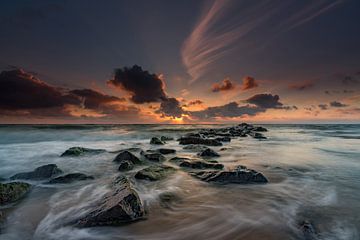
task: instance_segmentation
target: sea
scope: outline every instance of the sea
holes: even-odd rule
[[[232,125],[212,125],[0,125],[0,177],[8,178],[16,173],[30,171],[42,165],[54,163],[66,173],[79,172],[94,176],[95,180],[81,181],[69,184],[46,184],[42,181],[30,181],[34,186],[29,194],[23,199],[7,209],[2,209],[6,214],[6,220],[1,227],[0,240],[105,240],[109,239],[134,240],[193,240],[244,239],[248,240],[265,239],[273,240],[306,239],[300,225],[304,220],[311,223],[316,233],[314,239],[327,240],[360,240],[360,124],[264,124],[268,131],[264,133],[267,139],[261,140],[250,137],[236,138],[220,147],[210,147],[222,155],[217,159],[227,170],[241,164],[264,174],[269,181],[265,184],[218,184],[203,182],[191,176],[187,172],[180,169],[166,179],[152,182],[134,179],[134,175],[140,169],[146,167],[141,165],[126,173],[118,172],[118,164],[112,162],[118,151],[129,148],[156,149],[160,146],[150,145],[150,138],[156,136],[167,136],[176,139],[185,134],[203,129],[231,126]],[[77,228],[68,223],[84,215],[84,208],[95,203],[110,191],[109,182],[121,174],[126,175],[139,195],[148,215],[145,220],[121,226],[105,227]],[[107,149],[106,153],[85,155],[77,157],[59,157],[65,150],[75,146],[100,149]],[[176,149],[177,153],[165,157],[195,157],[198,152],[185,149],[174,140],[161,147]],[[177,200],[165,205],[159,200],[159,196],[166,191],[177,195]],[[167,161],[163,164],[173,165]]]

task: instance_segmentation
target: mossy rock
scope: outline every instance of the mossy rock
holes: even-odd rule
[[[72,156],[80,156],[86,154],[96,154],[105,152],[105,150],[103,149],[94,149],[79,147],[71,147],[63,153],[62,152],[61,157]]]
[[[172,167],[163,165],[154,166],[156,165],[154,165],[141,170],[140,171],[136,173],[135,178],[140,179],[152,181],[155,181],[160,180],[165,178],[176,171],[176,169]]]
[[[0,183],[0,205],[4,205],[15,202],[22,198],[30,191],[31,185],[27,183],[21,182],[10,182],[12,183],[8,183],[4,184]]]

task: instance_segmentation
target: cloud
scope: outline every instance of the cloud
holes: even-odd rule
[[[303,82],[305,83],[301,83],[293,84],[289,85],[289,89],[297,90],[301,91],[309,89],[313,87],[314,85],[314,83],[310,82]]]
[[[228,91],[234,89],[235,87],[234,83],[231,83],[233,82],[229,79],[227,78],[222,81],[223,82],[213,84],[212,88],[211,89],[212,93],[213,92]]]
[[[243,78],[243,82],[241,88],[243,90],[247,90],[258,87],[258,84],[254,78],[249,76],[247,76]]]
[[[322,110],[327,110],[328,109],[328,105],[326,104],[319,104],[318,107]]]
[[[350,85],[359,84],[360,82],[360,81],[353,76],[346,76],[342,79],[342,83],[345,85]]]
[[[331,103],[330,101],[330,106],[333,107],[347,107],[348,105],[342,103],[337,101],[332,101]]]
[[[61,90],[42,81],[30,74],[20,69],[5,71],[0,72],[0,109],[15,110],[34,109],[49,108],[62,107],[67,104],[79,104],[80,100],[72,94],[63,93]]]
[[[175,118],[175,117],[180,118],[184,112],[179,101],[175,98],[166,98],[161,102],[160,107],[155,113],[162,114],[162,116],[170,117]]]
[[[221,106],[209,107],[204,110],[198,111],[194,111],[190,112],[190,115],[197,118],[203,119],[220,117],[228,117],[230,118],[246,116],[253,116],[261,112],[265,112],[267,110],[262,108],[250,106],[249,105],[241,106],[236,102],[231,102],[229,103]]]
[[[280,100],[280,99],[278,95],[266,94],[257,94],[245,100],[245,102],[256,105],[257,106],[261,108],[266,108],[264,109],[271,108],[284,108],[282,103],[278,101]]]
[[[103,105],[111,103],[119,102],[123,102],[126,100],[123,98],[119,98],[117,97],[104,94],[91,89],[76,89],[69,92],[77,96],[79,96],[82,101],[82,103],[85,108],[92,109],[97,109]]]
[[[204,103],[203,101],[199,100],[191,100],[193,101],[189,101],[188,106],[196,105],[200,105]]]
[[[114,79],[109,80],[106,82],[110,85],[117,87],[130,93],[131,95],[131,101],[138,104],[154,102],[160,102],[167,97],[165,91],[165,85],[161,78],[155,74],[151,74],[147,71],[142,70],[140,66],[135,65],[130,68],[125,67],[123,68],[116,69]]]

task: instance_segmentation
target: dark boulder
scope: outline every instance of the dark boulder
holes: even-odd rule
[[[86,154],[96,154],[105,152],[105,150],[103,149],[94,149],[79,147],[71,147],[63,153],[62,152],[61,157],[72,156],[78,156]]]
[[[134,168],[134,166],[133,162],[132,162],[128,160],[124,160],[126,161],[122,161],[119,166],[118,169],[120,171],[126,171],[130,170]]]
[[[207,149],[203,151],[200,153],[199,152],[199,156],[206,157],[219,157],[220,155],[216,152],[213,150],[209,148],[207,148]]]
[[[113,161],[119,163],[126,161],[128,161],[134,164],[141,164],[141,160],[132,153],[130,151],[124,150],[117,155]]]
[[[50,180],[48,183],[51,184],[64,184],[71,183],[76,181],[80,181],[94,179],[94,177],[90,176],[80,173],[70,173],[72,174],[63,175],[65,176],[60,176]]]
[[[158,153],[146,153],[148,154],[144,154],[144,156],[147,160],[155,162],[162,162],[166,160],[166,159],[162,154]]]
[[[157,149],[157,153],[158,152],[162,154],[166,154],[164,155],[168,154],[172,154],[176,153],[176,150],[175,149],[171,149],[159,148],[161,149]]]
[[[208,162],[201,160],[190,160],[192,161],[184,160],[186,161],[182,161],[179,165],[181,167],[196,169],[223,169],[224,167],[224,165],[219,163],[214,163]]]
[[[267,139],[264,135],[258,132],[249,131],[251,132],[247,133],[254,138],[259,139]]]
[[[173,162],[179,164],[184,161],[191,161],[191,160],[190,158],[182,157],[174,157],[172,158],[168,161]]]
[[[25,172],[16,174],[9,178],[12,180],[18,179],[37,180],[42,180],[46,179],[51,178],[62,173],[62,170],[59,169],[56,164],[49,164],[36,168],[34,171],[30,172]]]
[[[183,137],[179,139],[179,144],[183,145],[194,144],[200,144],[210,146],[222,146],[222,143],[217,140],[213,139],[202,138],[196,137]]]
[[[183,147],[184,150],[201,151],[205,150],[209,147],[203,145],[195,144],[190,144]]]
[[[112,226],[121,225],[133,222],[145,218],[145,213],[144,208],[138,195],[136,191],[132,189],[129,181],[124,177],[120,176],[113,182],[112,187],[112,191],[105,195],[98,203],[94,205],[90,212],[80,219],[75,222],[75,226],[80,227],[108,226]]]
[[[31,187],[31,185],[27,183],[21,182],[13,182],[9,183],[5,183],[5,184],[0,183],[0,206],[15,202],[22,198],[30,191]]]
[[[152,181],[155,181],[160,180],[165,178],[176,171],[176,169],[172,167],[163,165],[155,165],[143,169],[136,173],[135,178],[140,179]]]
[[[254,183],[267,183],[268,181],[263,174],[260,173],[254,170],[248,169],[244,166],[238,166],[238,167],[231,171],[203,171],[191,173],[194,177],[198,178],[203,181],[209,182],[226,183],[235,183],[239,184]]]
[[[260,126],[259,127],[255,127],[251,130],[253,131],[258,132],[265,132],[269,131],[265,128]]]
[[[166,143],[157,137],[152,137],[150,141],[150,144],[159,145],[163,145]]]
[[[221,142],[230,142],[231,140],[231,138],[226,136],[227,137],[218,137],[214,139]]]
[[[160,140],[164,142],[167,141],[168,141],[175,140],[173,139],[175,138],[166,136],[162,136],[161,135]]]

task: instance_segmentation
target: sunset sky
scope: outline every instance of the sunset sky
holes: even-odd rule
[[[192,0],[170,1],[161,0],[105,1],[60,0],[56,1],[5,0],[0,3],[0,123],[235,123],[240,122],[285,123],[301,123],[360,122],[360,0],[277,1],[217,0],[196,1]]]

